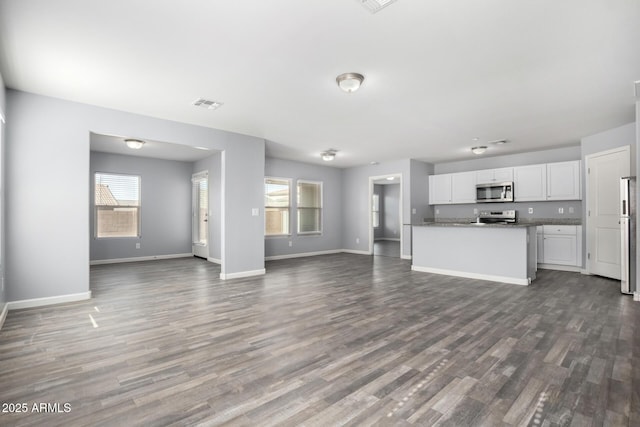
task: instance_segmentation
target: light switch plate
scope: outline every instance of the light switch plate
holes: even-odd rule
[[[259,208],[252,208],[252,216],[259,216]]]

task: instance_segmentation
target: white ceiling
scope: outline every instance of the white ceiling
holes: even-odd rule
[[[145,143],[142,148],[137,150],[129,148],[125,145],[125,139],[130,138],[132,136],[120,137],[122,136],[104,135],[95,133],[91,133],[90,138],[90,150],[92,151],[132,156],[189,162],[193,162],[211,156],[218,151],[204,148],[196,148],[189,146],[145,139]]]
[[[578,144],[581,137],[634,121],[633,81],[640,80],[640,0],[399,0],[373,15],[354,0],[299,1],[295,0],[179,1],[131,0],[1,0],[0,5],[0,70],[9,88],[266,138],[268,156],[321,163],[319,152],[329,148],[340,150],[332,166],[343,167],[409,157],[434,162],[473,158],[469,147],[505,137],[510,144],[489,147],[484,157]],[[351,95],[339,91],[334,78],[345,71],[365,74],[364,86]],[[215,112],[190,105],[199,96],[225,103]]]

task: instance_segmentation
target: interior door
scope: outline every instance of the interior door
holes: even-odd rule
[[[620,280],[621,275],[620,192],[620,178],[630,174],[630,151],[628,146],[621,148],[586,156],[587,176],[587,266],[589,273]]]
[[[201,258],[208,259],[209,254],[208,247],[208,230],[209,212],[208,172],[205,171],[192,175],[192,185],[193,189],[192,196],[192,249],[193,255]]]

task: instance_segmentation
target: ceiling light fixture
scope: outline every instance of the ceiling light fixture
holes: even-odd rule
[[[345,73],[336,77],[336,81],[339,87],[344,91],[348,93],[354,92],[359,89],[364,80],[364,75],[357,73]]]
[[[373,14],[379,11],[390,4],[397,0],[357,0],[359,3]]]
[[[335,156],[336,156],[337,150],[331,149],[329,149],[321,153],[321,156],[322,160],[326,161],[330,161],[334,160]]]
[[[133,149],[137,149],[135,150],[141,149],[145,142],[137,139],[125,139],[124,141],[127,147]]]
[[[206,109],[213,110],[217,109],[223,105],[223,104],[224,103],[215,101],[204,99],[206,98],[197,98],[193,103],[194,106],[198,106]]]
[[[477,146],[472,148],[471,149],[471,150],[474,154],[479,155],[484,153],[487,149],[487,147],[485,146]]]

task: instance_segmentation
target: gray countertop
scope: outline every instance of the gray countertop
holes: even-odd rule
[[[459,227],[506,228],[551,225],[581,225],[581,219],[570,218],[564,219],[555,218],[543,219],[527,219],[519,218],[517,224],[483,224],[479,225],[475,222],[475,218],[450,218],[446,219],[438,219],[431,221],[428,220],[422,223],[413,224],[417,226],[425,226],[448,227],[446,226]]]

